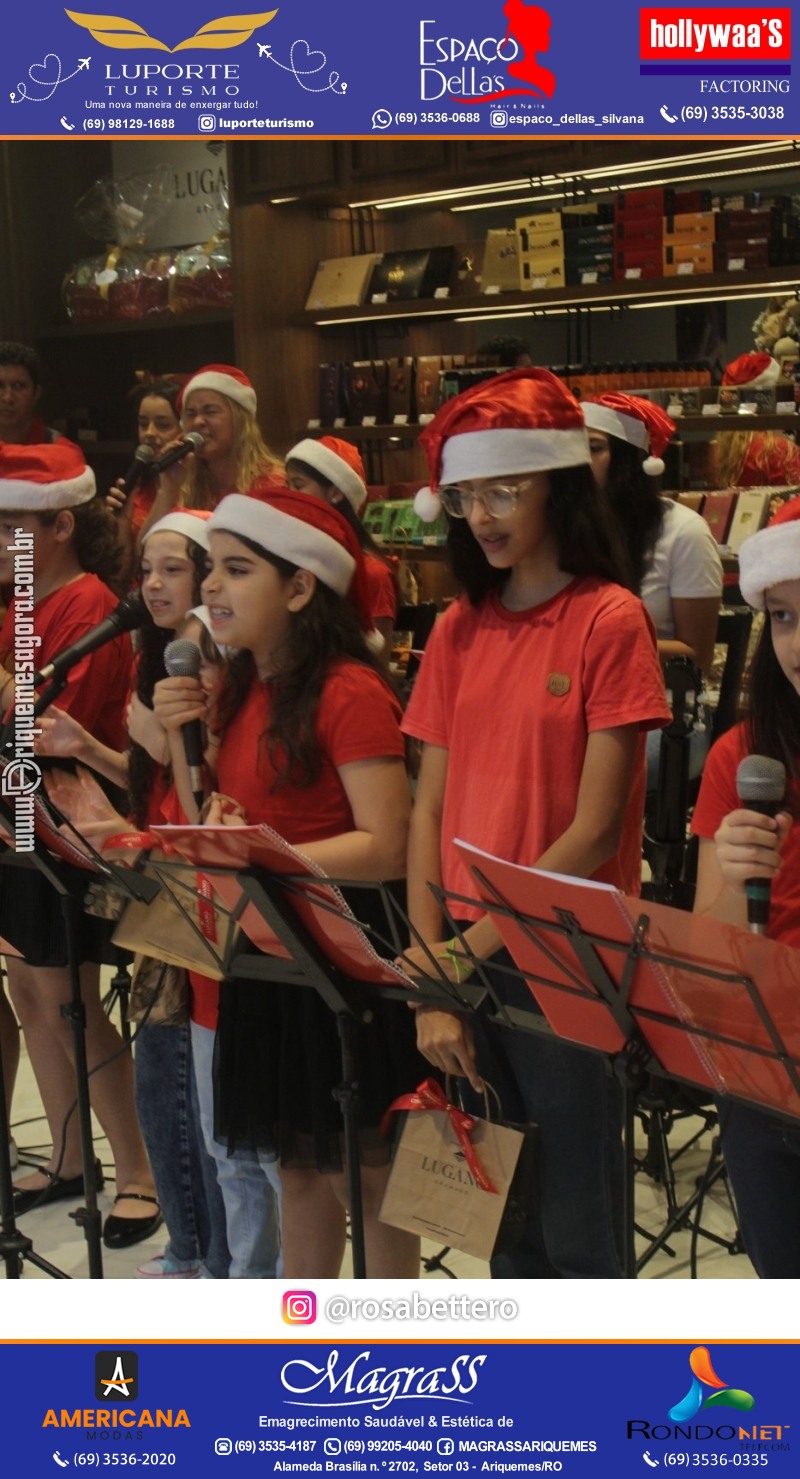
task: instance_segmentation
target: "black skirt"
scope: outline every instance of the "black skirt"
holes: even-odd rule
[[[214,1068],[215,1104],[215,1136],[233,1150],[241,1146],[271,1150],[287,1168],[334,1173],[343,1170],[343,1137],[341,1111],[333,1092],[343,1079],[336,1015],[311,987],[248,980],[230,980],[222,983]],[[365,1166],[385,1165],[391,1157],[391,1139],[380,1135],[380,1121],[393,1099],[416,1088],[433,1070],[417,1051],[414,1014],[404,1001],[382,1000],[376,992],[373,998],[359,992],[359,1004],[369,1004],[371,1021],[355,1023],[355,1047],[360,1157]],[[353,897],[352,908],[363,919],[363,898]],[[388,958],[395,950],[388,941],[381,953]]]
[[[62,968],[68,965],[67,934],[61,898],[55,887],[34,867],[22,867],[17,862],[5,861],[0,867],[0,933],[31,967]],[[78,962],[106,963],[114,958],[110,942],[115,922],[83,913],[81,904],[92,874],[57,859],[53,867],[75,907],[75,931]]]

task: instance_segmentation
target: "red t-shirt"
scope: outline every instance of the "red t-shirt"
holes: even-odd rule
[[[703,839],[712,839],[725,816],[742,807],[736,788],[736,771],[741,760],[750,752],[747,745],[747,725],[740,724],[727,731],[712,747],[705,761],[700,791],[692,819],[692,832]],[[800,946],[800,820],[795,820],[781,851],[782,866],[772,882],[768,931],[770,937],[796,947]]]
[[[312,784],[303,788],[287,785],[272,793],[275,771],[260,740],[269,722],[270,702],[269,689],[260,681],[253,681],[244,704],[223,736],[218,756],[216,789],[242,803],[249,823],[267,822],[294,845],[335,836],[353,830],[352,811],[338,771],[340,766],[360,760],[404,756],[404,744],[399,725],[401,710],[396,699],[378,674],[356,662],[345,662],[334,666],[322,690],[314,728],[323,754],[319,773]],[[205,1027],[216,1028],[218,983],[192,973],[192,1019]]]
[[[634,723],[644,730],[661,727],[670,719],[652,625],[639,599],[619,586],[593,577],[576,579],[551,599],[525,612],[507,612],[495,592],[475,609],[463,598],[438,621],[428,642],[402,727],[409,733],[449,752],[442,826],[442,875],[445,888],[475,898],[475,883],[452,843],[456,837],[516,863],[531,866],[573,821],[589,733]],[[641,833],[645,780],[642,734],[619,853],[594,875],[630,893],[639,893],[641,867]],[[458,904],[461,917],[478,918],[486,911]]]
[[[774,437],[768,445],[764,433],[754,432],[750,439],[742,469],[737,479],[737,486],[744,487],[779,486],[800,484],[800,448],[787,436]],[[770,450],[765,450],[767,444]]]
[[[130,635],[124,632],[74,665],[70,671],[67,684],[56,700],[57,706],[68,712],[101,742],[117,750],[125,750],[127,742],[124,714],[131,677],[132,651]],[[59,652],[89,632],[117,606],[117,599],[108,587],[94,574],[85,573],[36,603],[32,617],[34,632],[41,639],[36,658],[37,668],[41,668]],[[12,600],[0,630],[0,663],[13,672],[14,604]]]
[[[382,559],[367,550],[364,554],[368,606],[373,622],[387,617],[394,622],[398,608],[397,589],[392,571]]]

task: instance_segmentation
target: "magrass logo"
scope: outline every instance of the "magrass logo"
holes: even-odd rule
[[[746,1391],[730,1386],[719,1378],[714,1370],[709,1351],[701,1346],[693,1349],[689,1357],[692,1380],[689,1390],[682,1400],[669,1409],[668,1417],[675,1423],[690,1422],[701,1410],[731,1407],[740,1411],[749,1411],[756,1405],[753,1396]],[[707,1388],[713,1389],[707,1394]]]
[[[109,1350],[98,1352],[95,1357],[95,1398],[100,1401],[126,1401],[135,1400],[138,1396],[138,1354],[130,1351]]]

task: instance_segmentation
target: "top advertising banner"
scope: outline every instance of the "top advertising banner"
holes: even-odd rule
[[[586,136],[787,135],[798,129],[798,108],[792,93],[792,27],[789,7],[645,7],[623,0],[608,8],[582,1],[548,0],[546,7],[517,0],[413,0],[398,10],[381,11],[366,0],[351,0],[344,12],[315,0],[284,0],[273,8],[229,15],[212,3],[158,5],[149,0],[131,0],[114,14],[68,8],[52,0],[42,1],[7,18],[0,93],[0,134],[9,137],[135,137],[216,135],[227,137],[475,136],[565,134]]]

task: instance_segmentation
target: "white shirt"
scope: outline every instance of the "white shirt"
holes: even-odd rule
[[[721,596],[723,588],[723,569],[717,545],[705,520],[693,510],[671,499],[663,499],[665,510],[661,529],[642,583],[641,597],[654,622],[659,639],[675,638],[675,623],[672,603],[674,598],[685,599]]]

